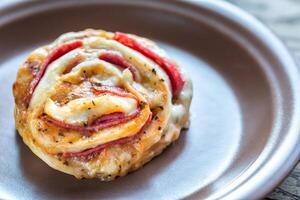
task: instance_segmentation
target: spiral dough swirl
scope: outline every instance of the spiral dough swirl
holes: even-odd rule
[[[37,49],[30,54],[25,62],[19,69],[16,81],[13,86],[15,101],[15,114],[16,126],[25,143],[29,146],[31,150],[51,167],[79,178],[92,178],[96,177],[102,180],[112,180],[119,176],[125,176],[128,172],[138,168],[158,154],[173,141],[179,137],[180,130],[188,125],[189,113],[189,108],[192,96],[192,83],[173,60],[152,41],[134,35],[117,32],[117,33],[89,29],[81,32],[73,32],[64,34],[51,44]]]

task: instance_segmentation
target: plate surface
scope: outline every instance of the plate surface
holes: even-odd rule
[[[294,61],[285,48],[277,38],[258,22],[240,10],[223,2],[207,0],[194,2],[164,1],[114,0],[110,1],[42,1],[21,3],[0,9],[0,80],[1,84],[0,121],[1,132],[0,147],[1,154],[0,159],[0,199],[155,199],[179,199],[183,198],[198,199],[254,199],[264,196],[283,179],[299,158],[300,148],[300,124],[299,71]],[[191,109],[191,122],[189,130],[182,133],[180,139],[159,156],[137,171],[115,181],[106,183],[95,180],[79,180],[52,169],[34,155],[24,144],[14,128],[12,87],[18,67],[25,59],[29,52],[41,45],[46,44],[65,32],[82,30],[86,28],[98,28],[111,31],[118,31],[134,33],[157,41],[190,75],[194,84],[194,96]]]

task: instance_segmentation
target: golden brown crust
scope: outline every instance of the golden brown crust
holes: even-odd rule
[[[13,92],[15,99],[15,115],[16,127],[25,142],[35,154],[52,167],[63,172],[73,175],[78,178],[92,178],[96,177],[102,180],[112,180],[117,177],[126,175],[130,171],[137,169],[156,155],[160,154],[163,149],[179,137],[180,130],[188,124],[189,114],[189,108],[192,96],[192,85],[189,79],[183,74],[185,82],[184,88],[178,97],[172,101],[171,86],[167,75],[158,65],[148,58],[133,50],[123,45],[111,40],[113,33],[98,30],[86,30],[81,32],[64,34],[53,43],[45,47],[40,48],[31,53],[23,65],[19,69],[16,80],[13,86]],[[146,103],[141,108],[140,114],[135,118],[121,124],[95,131],[88,136],[79,131],[67,129],[48,122],[44,117],[45,113],[50,116],[78,126],[83,122],[85,126],[90,126],[96,118],[100,113],[111,112],[119,110],[129,113],[140,107],[141,102]],[[25,101],[29,85],[38,72],[40,67],[52,50],[67,42],[79,38],[84,42],[84,46],[71,51],[50,64],[45,74],[35,90],[28,108]],[[138,76],[134,81],[132,72],[118,67],[114,64],[96,59],[99,53],[111,52],[120,54],[127,61],[138,69]],[[138,104],[127,96],[122,97],[111,94],[100,95],[93,93],[93,85],[102,85],[107,83],[113,87],[122,87],[129,93],[133,94],[138,100]],[[64,157],[66,152],[78,152],[93,148],[111,141],[126,137],[135,137],[130,141],[120,144],[116,143],[105,148],[100,152],[85,156],[78,156]],[[150,47],[160,55],[169,59],[163,50],[156,46],[156,44],[146,39],[131,35],[134,38],[146,46]],[[88,105],[91,99],[98,102],[108,101],[108,108]],[[149,124],[145,125],[150,115],[154,116]],[[77,106],[77,102],[84,102],[87,106]],[[145,126],[147,127],[138,136],[134,136]],[[116,109],[112,105],[122,106]],[[69,115],[65,113],[72,108]],[[75,107],[78,111],[74,111]]]

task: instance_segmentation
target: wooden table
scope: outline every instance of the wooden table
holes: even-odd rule
[[[265,24],[279,36],[285,43],[291,51],[295,54],[298,59],[300,59],[300,0],[225,0],[245,10],[253,15]],[[295,200],[300,200],[300,163],[295,167],[295,168],[279,187],[277,187],[266,199]]]

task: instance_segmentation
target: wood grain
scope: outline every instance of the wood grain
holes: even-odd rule
[[[288,47],[295,55],[300,60],[300,0],[226,0],[229,2],[245,10],[253,15],[269,27],[274,33],[280,37]],[[295,168],[280,186],[279,186],[270,194],[264,199],[289,200],[300,200],[300,163],[295,167]]]

